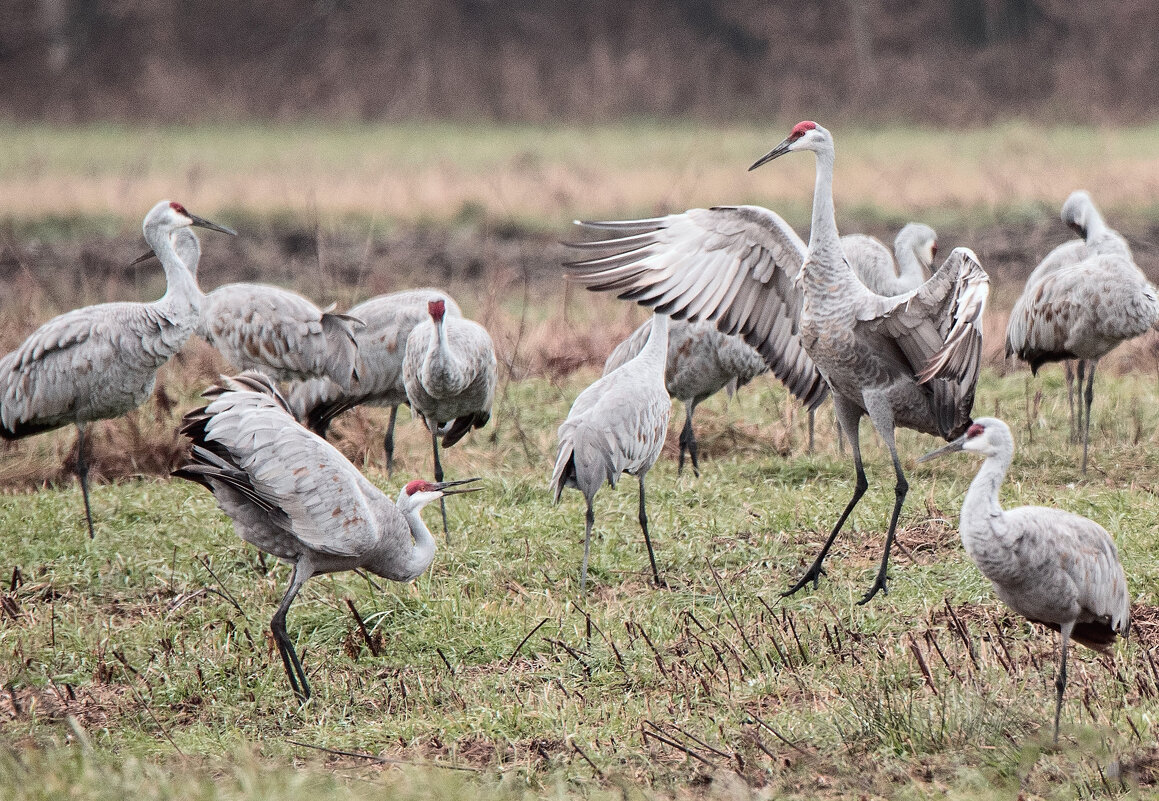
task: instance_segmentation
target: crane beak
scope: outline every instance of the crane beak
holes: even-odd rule
[[[216,231],[236,236],[237,232],[229,228],[217,224],[192,214],[188,214],[194,226]]]
[[[785,139],[776,147],[758,160],[748,168],[748,171],[752,171],[766,163],[783,155],[789,151],[793,140]]]
[[[152,250],[148,250],[130,262],[130,266],[132,266],[149,260],[156,257]]]
[[[484,488],[479,486],[459,489],[451,489],[449,488],[481,480],[479,477],[454,481],[442,482],[435,485],[438,490],[445,496],[468,493],[481,490]]]
[[[917,459],[917,463],[921,463],[926,462],[943,455],[950,453],[961,451],[968,437],[964,435],[942,447],[934,450]]]

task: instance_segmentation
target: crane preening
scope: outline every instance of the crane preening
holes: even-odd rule
[[[152,207],[143,224],[144,237],[161,262],[168,284],[163,298],[151,303],[105,303],[76,309],[56,317],[42,325],[15,350],[0,359],[0,435],[5,439],[17,439],[71,424],[78,426],[76,472],[80,481],[90,539],[94,534],[88,487],[88,465],[85,454],[85,426],[92,421],[118,417],[135,408],[152,395],[157,370],[178,352],[198,327],[201,293],[196,284],[195,263],[192,271],[175,250],[173,232],[195,226],[235,235],[234,231],[191,214],[180,203],[164,200]]]
[[[957,247],[928,281],[910,292],[888,298],[874,293],[856,277],[843,250],[835,219],[832,191],[834,147],[830,132],[810,120],[797,124],[786,139],[752,166],[750,170],[792,151],[814,151],[817,165],[810,238],[807,248],[778,215],[759,206],[701,208],[653,219],[589,224],[594,228],[615,231],[616,237],[579,246],[611,253],[566,265],[567,276],[592,290],[616,291],[619,296],[681,318],[713,320],[722,332],[741,335],[762,353],[774,374],[809,408],[815,408],[831,388],[839,423],[851,442],[857,478],[854,494],[812,565],[786,595],[820,579],[824,557],[868,486],[862,464],[857,425],[867,415],[889,450],[896,478],[894,504],[878,573],[861,604],[886,588],[888,557],[908,487],[895,444],[894,429],[898,425],[952,440],[968,428],[981,355],[982,319],[990,283],[972,250]]]
[[[419,515],[424,505],[449,495],[480,489],[461,487],[478,479],[444,482],[410,481],[394,502],[364,477],[337,449],[296,422],[288,405],[268,376],[253,371],[225,379],[205,393],[211,403],[186,414],[181,431],[193,441],[192,462],[172,474],[207,487],[244,541],[294,566],[289,586],[271,622],[271,629],[293,691],[302,701],[310,698],[310,685],[285,627],[287,610],[306,581],[316,574],[362,569],[393,581],[408,582],[422,574],[432,562],[437,545]]]
[[[1061,632],[1060,660],[1056,680],[1057,699],[1054,720],[1054,739],[1057,743],[1062,700],[1066,684],[1068,643],[1071,639],[1106,654],[1118,635],[1127,636],[1130,620],[1130,607],[1125,575],[1111,536],[1102,526],[1087,518],[1055,508],[1025,506],[1004,511],[999,502],[999,488],[1011,464],[1014,442],[1007,424],[994,418],[979,418],[955,441],[920,458],[920,462],[963,449],[986,457],[963,502],[959,528],[965,550],[983,574],[990,579],[1000,599],[1021,616]]]

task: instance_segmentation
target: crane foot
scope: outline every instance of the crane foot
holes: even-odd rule
[[[787,590],[781,593],[781,597],[788,597],[793,595],[812,581],[814,590],[818,588],[819,584],[819,580],[822,575],[828,574],[819,561],[814,563],[796,584]]]
[[[874,583],[862,598],[857,603],[857,605],[866,605],[879,591],[888,596],[889,590],[886,581],[886,576],[883,574],[879,574]]]

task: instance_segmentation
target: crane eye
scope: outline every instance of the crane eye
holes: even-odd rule
[[[977,437],[985,432],[985,427],[978,423],[973,423],[968,429],[965,436],[969,439]]]

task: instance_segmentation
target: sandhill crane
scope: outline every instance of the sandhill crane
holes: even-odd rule
[[[1084,396],[1072,404],[1072,422],[1077,404],[1078,425],[1072,424],[1072,434],[1082,428],[1083,452],[1081,472],[1086,472],[1094,376],[1098,360],[1126,340],[1142,335],[1159,321],[1159,295],[1135,264],[1126,241],[1106,224],[1086,191],[1073,192],[1063,205],[1062,219],[1083,236],[1085,240],[1068,242],[1052,251],[1034,270],[1012,312],[1006,333],[1006,353],[1029,363],[1034,374],[1046,362],[1078,359],[1078,392],[1083,395],[1084,372],[1087,383]],[[1068,399],[1073,398],[1071,372],[1067,364]]]
[[[581,593],[586,591],[591,532],[594,523],[593,500],[598,490],[606,482],[614,488],[621,474],[626,472],[636,476],[639,484],[638,518],[644,536],[656,586],[662,586],[649,534],[645,500],[645,476],[659,456],[665,439],[672,403],[665,385],[665,369],[668,346],[669,321],[665,314],[653,314],[648,339],[638,354],[602,377],[579,394],[558,432],[559,451],[550,484],[557,504],[565,487],[577,488],[586,500],[584,552],[581,573]]]
[[[447,302],[441,298],[427,301],[429,318],[414,326],[408,338],[403,363],[403,377],[406,394],[412,410],[421,418],[431,434],[436,482],[444,479],[439,455],[439,437],[441,433],[443,447],[451,447],[471,430],[483,427],[490,418],[497,374],[497,364],[492,340],[484,327],[471,320],[447,315]],[[444,503],[440,501],[445,535],[448,533]]]
[[[16,439],[71,424],[78,426],[76,471],[81,485],[90,539],[94,534],[87,479],[88,467],[84,451],[86,422],[117,417],[141,405],[152,394],[157,370],[179,350],[196,329],[201,295],[194,277],[175,251],[170,235],[191,225],[234,234],[231,230],[193,215],[177,202],[161,201],[146,215],[143,226],[145,239],[159,256],[168,284],[163,298],[151,303],[118,302],[95,305],[73,310],[49,320],[0,361],[0,437]]]
[[[329,425],[336,416],[357,405],[390,406],[390,416],[384,440],[388,477],[393,471],[394,431],[398,407],[408,402],[402,375],[402,366],[408,337],[413,327],[429,317],[427,303],[433,299],[443,299],[447,316],[462,317],[459,307],[447,293],[433,288],[407,290],[378,296],[352,307],[347,314],[365,323],[355,334],[358,356],[357,375],[348,392],[326,377],[296,383],[290,390],[289,399],[299,419],[319,435],[325,437]]]
[[[202,296],[199,333],[237,369],[259,371],[279,380],[289,381],[325,377],[347,390],[357,378],[355,332],[363,323],[353,316],[320,309],[303,296],[281,287],[266,284],[234,283],[223,285]],[[186,229],[174,234],[174,247],[195,275],[201,247],[195,235]],[[154,254],[146,252],[133,263],[146,260]]]
[[[441,483],[416,480],[407,484],[393,503],[330,444],[298,424],[268,375],[252,372],[223,380],[205,393],[212,402],[187,414],[181,431],[193,441],[192,462],[172,474],[208,487],[244,541],[294,566],[289,586],[271,621],[271,629],[295,696],[304,701],[311,696],[310,684],[285,627],[287,611],[303,585],[316,574],[363,569],[393,581],[410,582],[428,569],[436,549],[435,542],[421,518],[421,509],[433,500],[472,489],[451,489],[478,479]]]
[[[737,389],[768,370],[763,358],[741,338],[724,334],[711,322],[690,322],[682,320],[669,323],[665,381],[669,395],[681,401],[685,408],[685,423],[679,439],[678,473],[682,472],[686,451],[690,457],[694,474],[699,477],[698,450],[691,419],[698,404],[722,389],[726,390],[730,398]],[[652,326],[651,321],[646,321],[612,351],[605,363],[603,373],[608,374],[638,354],[649,338]]]
[[[1130,610],[1125,576],[1112,538],[1104,528],[1090,519],[1059,509],[1027,506],[1003,510],[999,501],[999,488],[1011,464],[1014,445],[1008,425],[993,417],[977,419],[959,439],[918,459],[922,462],[946,453],[965,450],[986,456],[964,499],[960,519],[960,535],[966,552],[993,585],[1000,599],[1018,614],[1061,633],[1061,654],[1056,680],[1057,695],[1053,737],[1057,743],[1061,706],[1066,683],[1068,640],[1073,640],[1106,654],[1118,635],[1128,635]]]
[[[926,271],[931,269],[937,250],[937,233],[928,225],[911,222],[904,226],[895,237],[893,254],[876,238],[861,234],[845,235],[841,237],[841,244],[850,265],[859,279],[874,293],[885,296],[892,296],[902,294],[918,287],[926,280]]]
[[[867,414],[890,452],[896,479],[895,500],[878,574],[860,604],[886,588],[888,557],[908,486],[896,449],[893,430],[897,425],[952,439],[968,427],[981,355],[982,316],[989,289],[988,277],[969,248],[956,248],[930,280],[911,292],[888,298],[871,293],[850,269],[838,236],[832,196],[834,148],[830,132],[810,120],[796,124],[788,138],[749,168],[753,169],[790,151],[809,150],[816,154],[817,169],[809,246],[804,253],[794,244],[799,240],[777,214],[756,206],[700,208],[651,220],[590,224],[619,231],[622,236],[581,246],[614,250],[612,254],[566,265],[567,275],[594,290],[609,290],[665,313],[714,320],[722,331],[741,334],[764,355],[774,372],[799,398],[822,399],[822,376],[832,390],[839,423],[851,441],[857,480],[853,495],[811,567],[786,595],[819,580],[825,555],[867,487],[859,446],[858,423]]]

